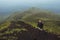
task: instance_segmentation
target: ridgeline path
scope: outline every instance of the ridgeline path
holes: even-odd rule
[[[58,37],[59,36],[51,33],[49,33],[43,30],[42,31],[38,29],[33,27],[33,26],[22,21],[18,21],[16,22],[12,21],[10,25],[9,24],[8,28],[4,29],[5,30],[0,31],[0,33],[4,33],[6,34],[4,34],[0,36],[0,40],[60,40],[60,38]],[[21,29],[22,28],[26,29],[26,31],[22,30],[21,31],[15,30],[14,31],[10,33],[5,33],[7,31],[9,32],[13,30],[14,29]]]

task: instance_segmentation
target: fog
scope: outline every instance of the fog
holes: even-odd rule
[[[59,12],[60,8],[60,0],[0,0],[0,14],[4,14],[5,16],[6,12],[8,15],[8,13],[13,11],[25,9],[31,7],[37,7],[47,9]]]

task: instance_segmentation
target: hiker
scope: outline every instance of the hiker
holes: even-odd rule
[[[43,29],[43,22],[40,20],[39,19],[37,26],[40,28],[38,29]]]

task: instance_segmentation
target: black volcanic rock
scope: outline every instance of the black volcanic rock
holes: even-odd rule
[[[16,22],[12,21],[10,25],[5,31],[7,30],[9,31],[13,29],[20,28],[24,28],[28,30],[26,31],[21,30],[20,32],[14,31],[14,32],[9,34],[5,34],[1,36],[0,37],[1,37],[3,38],[0,38],[0,40],[56,40],[60,40],[60,38],[58,38],[58,36],[54,34],[46,32],[47,31],[42,30],[42,31],[36,28],[35,28],[29,24],[26,23],[22,21],[18,21]],[[19,26],[15,25],[17,24],[21,25]],[[3,37],[7,37],[5,39]],[[9,29],[10,30],[8,30],[8,29]]]

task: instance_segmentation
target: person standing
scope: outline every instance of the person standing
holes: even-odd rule
[[[42,20],[38,20],[38,24],[37,25],[41,31],[43,28],[43,24]]]

